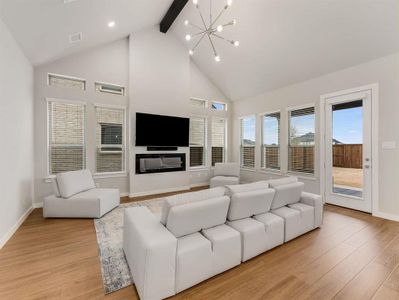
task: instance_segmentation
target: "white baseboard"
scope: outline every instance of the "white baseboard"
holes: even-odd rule
[[[373,216],[382,218],[394,221],[399,222],[399,215],[396,215],[383,212],[377,211],[372,213]]]
[[[33,210],[34,209],[32,205],[20,218],[10,229],[1,239],[0,237],[0,248],[1,250],[8,241],[14,234],[23,223],[28,217]]]
[[[37,208],[42,208],[43,206],[43,202],[34,202],[32,205],[32,206],[34,209]]]
[[[120,193],[120,197],[129,197],[129,193],[127,192],[123,192],[125,193]]]
[[[173,192],[181,191],[190,190],[190,186],[181,186],[183,187],[178,187],[163,189],[147,191],[143,192],[131,193],[129,195],[130,198],[144,196],[160,194],[166,193]]]

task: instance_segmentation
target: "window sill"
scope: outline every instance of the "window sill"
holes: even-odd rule
[[[245,167],[241,166],[240,169],[241,171],[256,172],[258,171],[254,168]]]
[[[198,171],[207,171],[211,169],[210,167],[203,166],[200,166],[196,167],[189,167],[189,171],[195,171],[193,172]]]
[[[110,172],[108,173],[94,173],[93,176],[94,179],[113,178],[117,178],[126,177],[128,176],[128,173],[126,172]]]
[[[258,171],[261,173],[270,174],[282,176],[284,176],[284,175],[281,171],[281,170],[272,169],[266,168],[260,168]]]
[[[317,179],[318,178],[314,175],[310,174],[308,175],[303,173],[295,172],[287,172],[286,175],[289,176],[294,176],[300,179],[301,179],[316,181]]]

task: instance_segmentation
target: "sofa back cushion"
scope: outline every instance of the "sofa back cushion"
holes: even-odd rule
[[[216,163],[215,166],[214,172],[214,176],[230,176],[239,177],[240,173],[240,167],[238,163]]]
[[[265,213],[270,210],[271,204],[273,200],[275,192],[273,189],[265,188],[255,190],[240,192],[232,194],[231,199],[230,205],[228,213],[228,220],[231,221],[251,217],[255,215]]]
[[[58,185],[60,195],[64,198],[68,198],[72,196],[81,192],[95,188],[95,184],[92,177],[90,170],[80,170],[78,171],[74,171],[62,173],[57,174],[56,177]]]
[[[269,186],[269,185],[268,181],[260,181],[256,182],[246,184],[232,185],[230,185],[226,186],[226,194],[230,196],[231,196],[236,193],[239,193],[251,191],[263,189],[267,189]]]
[[[172,232],[177,238],[186,235],[190,234],[209,228],[220,225],[225,223],[229,206],[230,200],[229,196],[221,196],[221,197],[188,203],[171,207],[168,216],[166,226],[170,232]]]
[[[270,187],[274,188],[281,185],[284,185],[298,182],[298,181],[297,177],[289,176],[291,177],[286,177],[278,179],[268,180]]]
[[[295,182],[291,183],[278,185],[274,187],[275,193],[275,195],[271,206],[271,210],[276,209],[287,205],[296,203],[300,201],[301,195],[303,191],[304,185],[304,183],[300,182]]]
[[[160,220],[162,224],[166,225],[168,216],[169,214],[170,208],[177,205],[181,205],[194,202],[201,201],[213,198],[217,198],[225,195],[225,187],[217,187],[200,191],[180,194],[169,197],[167,197],[163,205],[161,215],[161,220]]]

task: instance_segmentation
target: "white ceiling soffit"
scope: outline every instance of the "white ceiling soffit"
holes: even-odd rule
[[[93,47],[128,36],[130,33],[159,23],[171,4],[173,0],[54,0],[0,0],[0,17],[7,26],[27,56],[34,65],[38,65]],[[82,41],[70,44],[69,35],[82,32]],[[108,23],[115,20],[116,24],[114,28],[108,28]]]
[[[233,0],[233,4],[220,20],[221,25],[233,19],[237,18],[237,26],[224,29],[223,36],[240,41],[240,47],[235,48],[223,41],[216,40],[216,45],[221,59],[221,63],[215,63],[209,42],[203,40],[193,57],[196,64],[233,101],[258,94],[263,92],[306,80],[341,69],[352,66],[399,51],[399,0]],[[185,19],[201,25],[201,21],[191,0],[175,22],[172,30],[183,43],[187,44],[184,38],[186,33],[196,33],[193,29],[188,30],[184,25]],[[205,19],[209,19],[209,0],[199,0],[199,4],[204,14]],[[226,2],[222,0],[213,0],[214,16]],[[196,43],[193,38],[190,45]]]

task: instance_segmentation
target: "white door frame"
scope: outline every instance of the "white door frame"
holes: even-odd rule
[[[378,134],[379,130],[378,126],[379,118],[378,110],[379,108],[379,100],[378,83],[364,86],[356,88],[345,90],[320,96],[320,139],[319,143],[320,155],[320,192],[323,196],[324,202],[325,202],[326,179],[325,164],[326,159],[325,136],[325,123],[326,119],[325,110],[325,104],[327,99],[348,94],[371,91],[371,138],[372,142],[371,149],[371,160],[372,176],[371,181],[372,215],[379,215],[379,205],[378,201],[379,195],[379,160],[378,162],[379,138]]]

